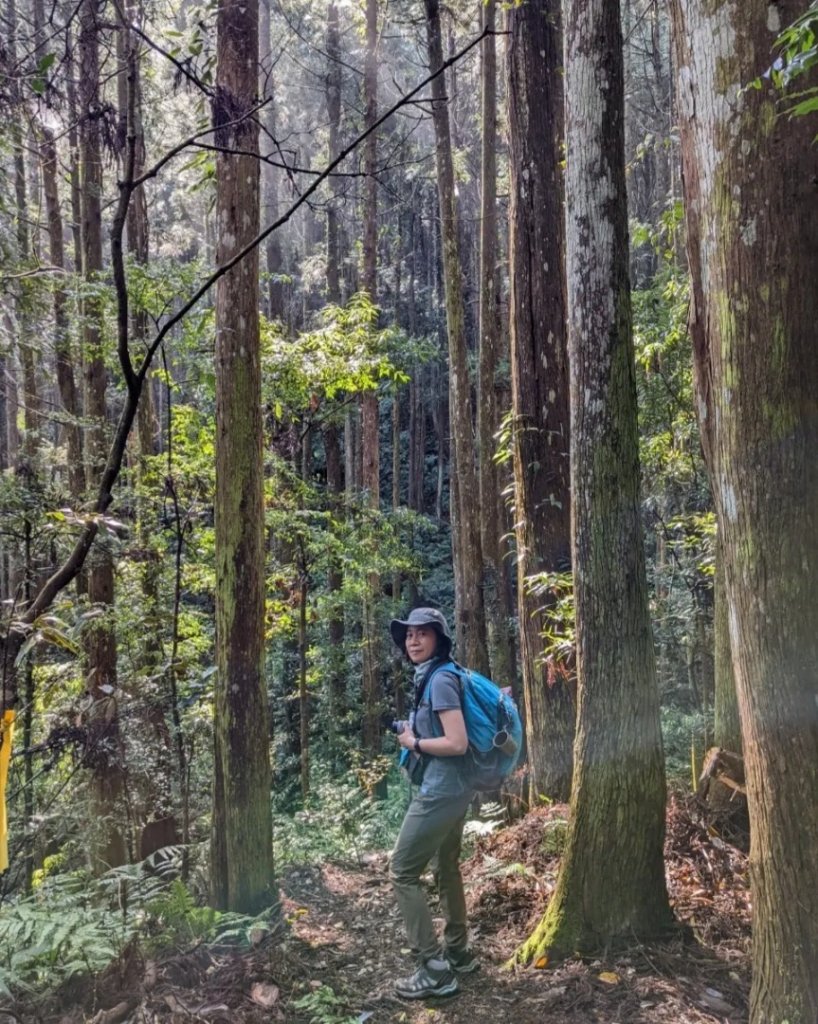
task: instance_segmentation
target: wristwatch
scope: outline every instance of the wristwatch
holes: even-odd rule
[[[414,743],[414,751],[419,754],[422,753],[420,747],[420,738],[416,736]]]

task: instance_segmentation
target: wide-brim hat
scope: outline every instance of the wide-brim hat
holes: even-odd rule
[[[400,648],[404,648],[407,630],[409,626],[432,626],[437,632],[451,643],[451,635],[446,618],[438,609],[424,607],[411,610],[406,620],[395,619],[390,622],[390,632],[394,642]]]

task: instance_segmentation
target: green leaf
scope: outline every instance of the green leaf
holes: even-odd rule
[[[808,98],[803,100],[794,106],[788,109],[789,116],[800,117],[818,111],[818,91],[816,94]]]

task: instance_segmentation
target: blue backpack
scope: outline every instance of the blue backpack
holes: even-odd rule
[[[434,674],[440,671],[448,671],[460,680],[463,712],[470,748],[464,756],[465,770],[470,784],[475,790],[496,791],[516,767],[521,754],[523,729],[519,712],[512,697],[500,689],[492,680],[453,661],[446,661],[434,666],[426,678],[423,691],[428,687]],[[416,699],[418,705],[423,697],[422,691]]]

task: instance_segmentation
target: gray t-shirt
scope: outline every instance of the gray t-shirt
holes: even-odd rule
[[[462,708],[460,681],[451,671],[438,670],[427,685],[414,719],[414,733],[421,739],[443,736],[444,732],[438,715],[442,711]],[[443,757],[429,756],[420,791],[424,794],[454,796],[462,794],[469,787],[463,776],[464,757],[448,756]]]

